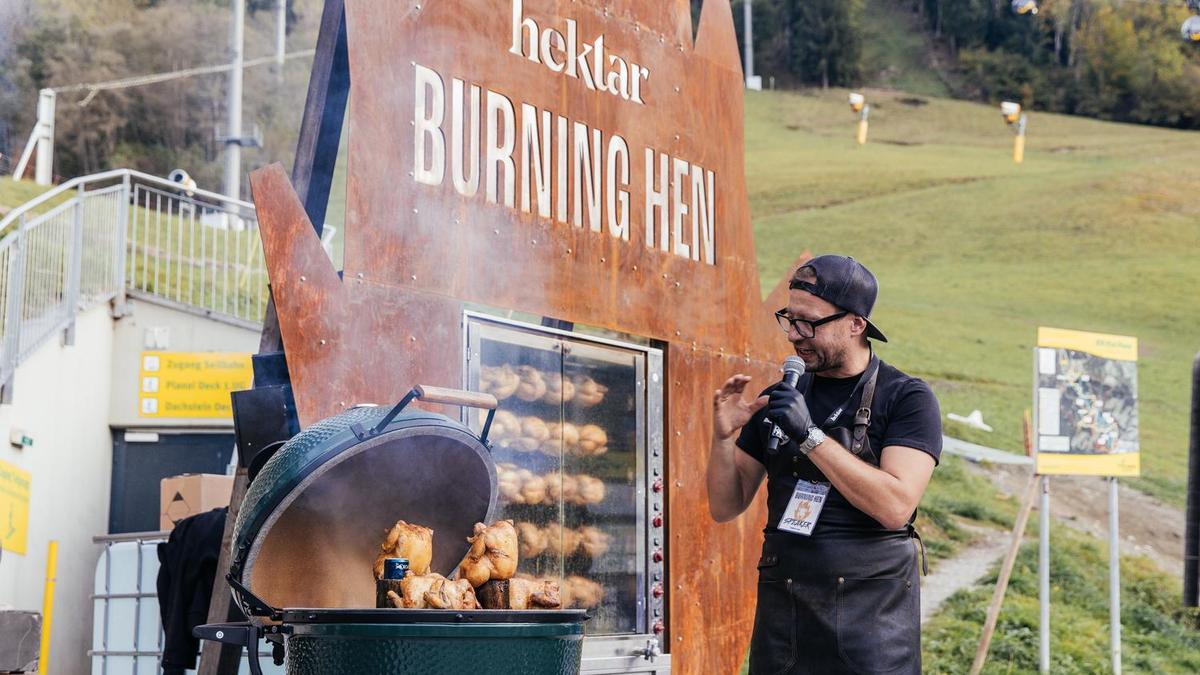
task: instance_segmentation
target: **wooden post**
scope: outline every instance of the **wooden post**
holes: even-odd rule
[[[350,76],[343,0],[326,0],[310,80],[292,177],[293,183],[318,234],[322,231],[349,92]],[[249,481],[246,466],[239,466],[235,478],[209,610],[208,623],[228,622],[231,606],[231,592],[225,576],[230,564],[233,530]],[[197,675],[236,675],[240,665],[241,647],[204,641]],[[273,296],[268,301],[260,343],[260,353],[280,352],[283,347]]]
[[[991,602],[988,609],[981,639],[969,675],[979,675],[984,665],[1015,562],[1029,517],[1038,492],[1039,478],[1035,470],[1031,473],[1025,489],[1014,526],[1012,540],[1003,562]],[[1026,410],[1024,417],[1024,439],[1026,456],[1032,457],[1032,427],[1030,411]]]

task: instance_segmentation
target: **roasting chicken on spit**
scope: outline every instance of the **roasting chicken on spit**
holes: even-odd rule
[[[409,562],[409,569],[415,574],[421,575],[428,573],[432,559],[432,542],[433,530],[419,525],[411,525],[401,519],[389,530],[385,532],[385,537],[374,565],[374,572],[376,579],[382,579],[384,572],[384,561],[388,558],[406,558]]]
[[[542,399],[543,402],[550,405],[556,405],[568,403],[575,397],[576,389],[575,385],[569,380],[564,378],[559,373],[547,373],[544,378],[546,383],[546,392]]]
[[[480,608],[473,588],[466,579],[449,580],[437,573],[418,575],[410,573],[401,581],[401,592],[389,591],[388,597],[394,607],[412,609],[448,609],[467,610]]]
[[[541,372],[530,366],[519,366],[516,371],[520,381],[515,393],[519,399],[532,402],[543,398],[547,390],[547,384],[545,378]]]
[[[475,535],[467,539],[472,547],[460,566],[460,577],[468,580],[473,587],[478,587],[490,580],[504,580],[511,579],[515,573],[518,561],[518,542],[516,530],[512,520],[502,520],[487,526],[481,523],[475,524]]]
[[[544,529],[531,522],[521,522],[516,524],[519,540],[519,547],[521,559],[527,560],[541,555],[549,546],[549,538]]]
[[[509,365],[494,367],[482,367],[480,375],[480,390],[485,393],[491,393],[499,400],[503,400],[512,396],[520,385],[521,379],[515,370]]]
[[[575,386],[575,393],[574,402],[584,407],[589,407],[594,406],[600,403],[606,395],[608,388],[598,383],[590,377],[581,375],[572,379]]]

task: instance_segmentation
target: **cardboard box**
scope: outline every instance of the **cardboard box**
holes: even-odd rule
[[[170,530],[181,519],[230,504],[234,476],[207,474],[184,474],[162,479],[160,486],[160,530]]]

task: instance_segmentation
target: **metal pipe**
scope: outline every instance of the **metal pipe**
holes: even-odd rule
[[[1119,489],[1117,477],[1108,478],[1109,486],[1110,572],[1109,576],[1110,588],[1110,647],[1113,675],[1121,675],[1121,629],[1120,606],[1120,569],[1119,522]]]
[[[1183,598],[1184,605],[1190,607],[1200,606],[1200,352],[1193,361],[1192,380],[1192,392],[1189,447],[1185,545],[1184,556]]]
[[[227,96],[228,126],[226,131],[225,154],[224,193],[235,198],[240,196],[241,177],[242,97],[244,49],[244,34],[245,0],[233,0],[230,36],[230,46],[232,57]]]
[[[1049,506],[1049,480],[1047,476],[1041,476],[1041,488],[1039,522],[1039,598],[1040,602],[1039,633],[1039,672],[1047,675],[1050,671],[1050,590],[1049,559],[1050,555],[1049,538],[1050,523]]]

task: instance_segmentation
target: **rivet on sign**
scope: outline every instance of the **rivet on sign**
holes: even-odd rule
[[[301,275],[300,280],[301,282],[305,282],[306,280],[306,276]]]
[[[410,336],[410,341],[414,342],[418,339],[414,336]]]
[[[358,274],[357,272],[357,277],[360,279],[364,278],[364,273],[360,272]]]
[[[417,280],[417,276],[415,275],[411,275],[411,280],[415,281]]]
[[[321,339],[320,341],[319,339],[319,344],[323,346],[327,344],[327,342],[325,339]]]
[[[345,406],[346,408],[346,404],[344,401],[340,401],[342,402],[339,402],[340,406],[344,408]]]
[[[408,174],[410,177],[414,177],[415,176],[414,172],[409,171]]]
[[[676,283],[675,281],[675,285],[677,288],[681,286],[681,283],[677,281]]]
[[[662,276],[665,279],[669,278],[667,277],[669,276],[665,273],[663,273]]]
[[[537,240],[531,240],[531,244],[533,245],[537,245]]]
[[[605,257],[601,257],[600,260],[601,263],[606,263],[606,259]]]
[[[681,139],[681,136],[678,134],[675,135],[675,140],[678,141]]]
[[[567,254],[572,254],[572,250],[571,248],[567,248],[566,251]]]
[[[461,220],[455,217],[454,222],[456,225],[460,225],[461,224]]]
[[[679,330],[675,331],[675,335],[678,336],[681,334]]]
[[[494,228],[493,233],[497,235],[500,233],[499,229],[495,229]]]
[[[637,271],[638,269],[637,265],[634,265],[632,268],[633,271]]]
[[[419,213],[418,209],[417,208],[413,208],[413,213],[415,214]]]
[[[680,93],[681,92],[681,88],[679,86],[677,86],[673,88],[676,93]]]

